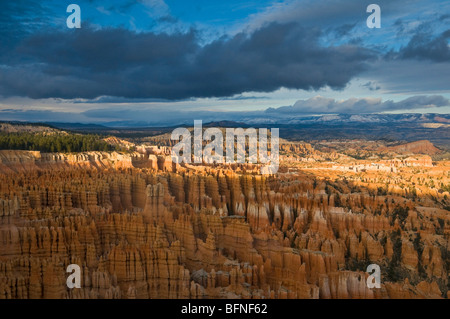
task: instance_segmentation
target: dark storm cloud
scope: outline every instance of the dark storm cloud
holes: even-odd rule
[[[343,89],[351,79],[366,69],[366,63],[374,58],[374,53],[364,48],[353,45],[325,47],[318,43],[322,32],[317,29],[305,29],[296,23],[280,24],[274,23],[263,27],[250,34],[240,33],[233,37],[219,39],[201,47],[195,31],[181,34],[157,34],[149,32],[138,33],[123,29],[102,29],[98,30],[88,27],[76,30],[39,33],[27,38],[12,49],[9,56],[0,60],[0,94],[6,96],[16,95],[34,98],[82,98],[93,99],[100,96],[117,96],[129,98],[153,98],[175,100],[197,97],[219,97],[230,96],[248,91],[258,91],[271,92],[282,87],[309,90],[328,86],[335,89]]]
[[[170,34],[132,31],[119,28],[107,28],[104,21],[93,27],[89,27],[89,21],[83,20],[83,28],[79,30],[65,30],[65,5],[55,10],[54,1],[4,1],[0,13],[0,96],[25,96],[36,98],[90,99],[94,103],[115,103],[165,101],[175,101],[204,97],[232,98],[247,91],[271,92],[282,87],[307,90],[327,87],[343,89],[353,77],[371,73],[377,77],[369,80],[381,84],[384,90],[435,90],[448,90],[449,72],[445,73],[450,57],[448,43],[450,32],[434,26],[447,23],[449,16],[445,10],[435,14],[435,20],[425,19],[411,32],[411,20],[404,16],[394,22],[393,17],[405,12],[419,12],[421,1],[401,1],[381,0],[377,2],[382,8],[383,30],[388,29],[387,20],[398,32],[398,37],[404,39],[403,47],[394,49],[387,44],[377,52],[363,47],[375,48],[368,33],[361,33],[360,27],[365,27],[367,3],[350,0],[297,1],[278,3],[267,10],[250,17],[248,30],[231,37],[216,39],[204,47],[200,32],[174,33]],[[129,14],[137,5],[162,10],[152,18],[159,23],[176,23],[163,1],[127,0],[111,2],[96,0],[87,0],[113,13]],[[324,44],[342,38],[348,45],[337,46]],[[381,86],[371,84],[367,89],[376,90]],[[49,21],[58,18],[58,23]],[[60,29],[51,29],[57,24]],[[58,14],[50,14],[54,9]]]
[[[450,62],[450,49],[449,45],[450,33],[450,29],[434,37],[428,33],[419,33],[413,36],[406,47],[402,48],[399,53],[401,58],[406,59],[414,58],[417,59],[424,59],[433,61],[438,62]]]

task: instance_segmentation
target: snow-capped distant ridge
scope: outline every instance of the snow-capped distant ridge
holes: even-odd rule
[[[388,123],[431,123],[450,124],[450,114],[417,114],[413,113],[409,114],[331,114],[302,117],[291,116],[284,114],[278,114],[274,113],[269,117],[246,118],[244,122],[252,125],[261,124],[322,124],[327,125],[348,123],[352,123],[356,124],[361,123],[383,124]]]

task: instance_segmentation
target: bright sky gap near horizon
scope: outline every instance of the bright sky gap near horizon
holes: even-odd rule
[[[171,120],[173,114],[214,114],[218,119],[239,120],[240,114],[266,116],[274,112],[284,113],[294,117],[321,114],[347,113],[352,114],[389,112],[398,113],[450,113],[450,1],[335,0],[247,1],[115,0],[23,1],[0,1],[0,120],[44,121],[92,123],[106,123],[121,120],[157,125],[180,124]],[[66,7],[74,2],[81,7],[82,29],[68,29]],[[370,29],[366,26],[367,6],[376,2],[381,8],[381,29]]]

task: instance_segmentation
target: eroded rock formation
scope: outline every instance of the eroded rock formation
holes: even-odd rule
[[[450,219],[447,210],[426,208],[426,197],[421,204],[411,198],[392,193],[380,194],[372,192],[362,184],[350,181],[333,181],[301,173],[266,176],[239,174],[228,169],[191,170],[184,167],[175,167],[162,154],[154,157],[140,154],[129,155],[94,153],[73,155],[32,153],[28,152],[0,152],[0,298],[431,298],[446,297],[448,289]],[[82,269],[82,289],[68,289],[66,285],[66,266],[77,263]],[[382,267],[382,289],[368,289],[366,267],[374,263]]]

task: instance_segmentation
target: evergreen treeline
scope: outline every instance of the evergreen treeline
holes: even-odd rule
[[[98,151],[113,151],[118,149],[102,140],[100,136],[91,134],[86,135],[76,134],[64,134],[20,133],[0,133],[0,149],[7,150],[28,150],[46,152],[75,152]]]

